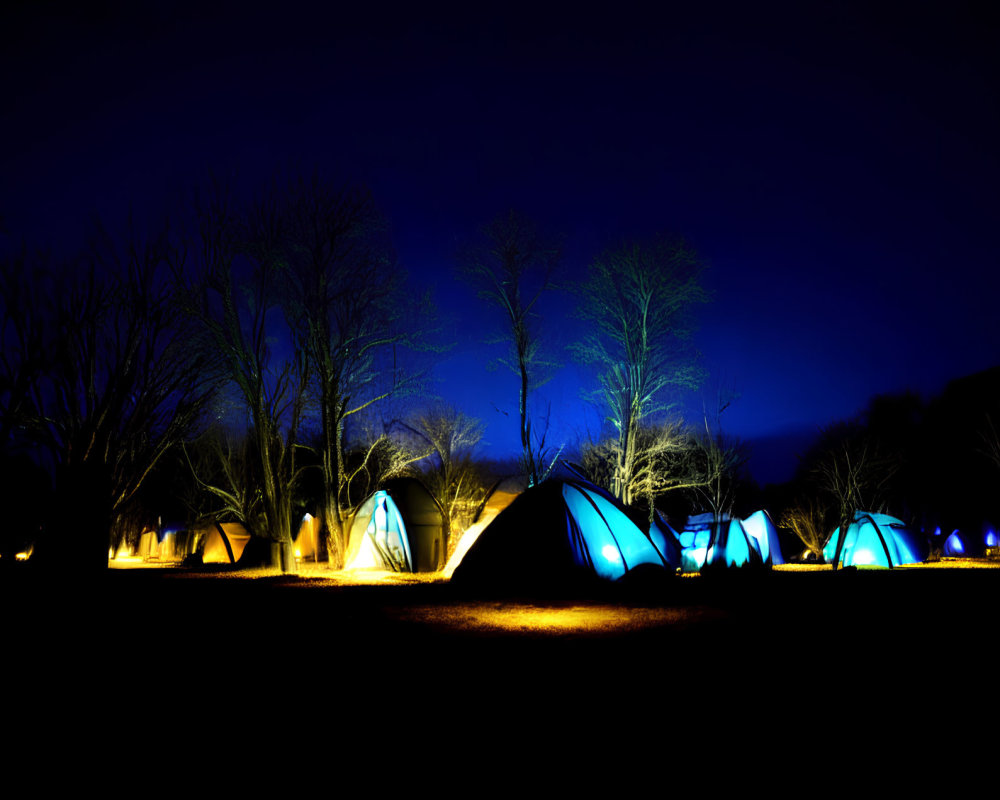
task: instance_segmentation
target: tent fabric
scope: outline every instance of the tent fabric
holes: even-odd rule
[[[777,529],[767,511],[760,509],[741,521],[746,532],[756,543],[762,559],[766,564],[775,565],[780,565],[785,563],[780,546]]]
[[[832,533],[823,551],[824,558],[829,564],[834,561],[839,540],[843,538],[839,563],[843,566],[876,566],[891,567],[903,564],[920,563],[928,557],[928,546],[921,536],[910,529],[900,520],[889,515],[862,511],[858,511],[845,536],[841,537],[840,526]]]
[[[405,524],[395,503],[384,490],[380,490],[363,503],[356,515],[352,524],[346,563],[347,569],[385,569],[398,572],[413,572],[413,563]]]
[[[189,553],[189,542],[196,538],[192,532],[180,526],[165,527],[159,531],[151,529],[144,530],[140,538],[137,553],[143,560],[172,561],[181,562]],[[207,531],[202,531],[203,539]]]
[[[238,562],[251,537],[251,535],[242,524],[234,522],[220,523],[232,549],[233,557],[231,561],[224,542],[217,526],[213,524],[203,531],[197,531],[204,534],[204,544],[201,550],[203,563],[234,563]]]
[[[680,541],[680,536],[657,511],[649,530],[649,537],[666,564],[675,570],[682,569],[683,550]]]
[[[990,522],[984,522],[977,531],[972,533],[958,529],[953,530],[944,540],[941,546],[941,554],[947,557],[964,558],[983,557],[988,549],[998,547],[998,538],[996,529]]]
[[[368,498],[358,509],[353,518],[349,535],[346,563],[347,569],[382,569],[400,572],[415,572],[434,571],[441,568],[446,548],[443,519],[440,508],[423,485],[413,479],[401,479],[391,482]]]
[[[771,565],[772,560],[763,555],[760,542],[748,532],[742,520],[724,515],[718,517],[710,513],[689,516],[683,530],[678,535],[681,548],[681,571],[686,572],[697,572],[707,567],[734,567]]]
[[[543,587],[596,578],[611,581],[617,580],[643,564],[662,569],[668,566],[647,535],[632,522],[618,502],[598,487],[581,480],[556,480],[552,479],[526,490],[504,509],[482,533],[455,569],[451,580],[458,584],[465,584]]]
[[[293,550],[297,559],[315,561],[319,550],[320,518],[307,512],[303,517],[300,526],[293,543]]]

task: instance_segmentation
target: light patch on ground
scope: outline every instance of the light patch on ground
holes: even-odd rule
[[[419,606],[396,610],[400,619],[469,631],[489,633],[609,634],[688,624],[709,619],[713,615],[705,609],[632,608],[611,605],[554,607],[509,603],[462,603],[448,606]]]

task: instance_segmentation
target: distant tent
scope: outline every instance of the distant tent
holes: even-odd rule
[[[823,550],[824,559],[829,563],[834,563],[839,540],[843,539],[839,561],[844,566],[878,566],[891,567],[903,564],[921,563],[928,556],[928,545],[921,535],[911,530],[900,520],[889,515],[859,511],[855,513],[854,521],[848,528],[846,536],[842,537],[840,527],[834,531]]]
[[[441,509],[427,489],[417,480],[404,478],[388,482],[384,488],[374,493],[359,507],[352,520],[345,566],[349,569],[382,569],[403,572],[417,572],[434,571],[441,568],[445,553],[445,536]]]
[[[145,529],[140,537],[137,553],[143,560],[153,560],[162,562],[171,561],[181,562],[194,548],[194,543],[198,537],[193,532],[177,526],[163,528],[159,531],[152,529]],[[207,537],[208,529],[202,529],[202,538]]]
[[[740,519],[726,516],[717,517],[711,513],[689,516],[679,539],[682,550],[681,568],[683,572],[696,572],[708,566],[742,567],[770,564],[762,555],[758,540],[748,533]]]
[[[622,507],[606,492],[582,480],[547,480],[523,492],[485,529],[454,571],[452,580],[457,583],[515,587],[542,587],[595,578],[618,580],[640,565],[668,566],[648,537],[629,518]]]
[[[159,558],[159,537],[156,529],[145,529],[140,536],[137,551],[137,555],[146,560]]]
[[[307,512],[303,518],[293,544],[294,557],[300,560],[315,561],[320,550],[319,545],[320,519]]]
[[[951,534],[945,538],[942,548],[942,555],[947,557],[970,558],[982,557],[988,548],[997,548],[998,539],[995,527],[990,523],[984,523],[977,534],[968,534],[958,529],[953,530]]]
[[[971,555],[972,548],[960,530],[956,529],[945,539],[942,551],[943,555],[949,557],[967,557]]]

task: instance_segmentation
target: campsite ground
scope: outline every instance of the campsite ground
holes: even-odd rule
[[[297,576],[120,568],[82,581],[11,570],[0,577],[9,636],[4,657],[5,682],[29,708],[87,719],[115,718],[118,747],[128,747],[133,730],[161,738],[179,730],[225,730],[227,741],[271,745],[316,727],[328,736],[381,737],[400,724],[408,747],[439,749],[437,757],[484,740],[500,743],[515,729],[519,747],[557,735],[578,737],[598,730],[643,738],[683,719],[685,737],[760,736],[760,725],[782,725],[780,752],[816,746],[814,720],[860,720],[876,708],[878,723],[923,748],[943,730],[966,730],[970,713],[990,721],[998,676],[996,649],[1000,570],[968,563],[872,571],[781,570],[677,579],[658,587],[617,587],[571,598],[477,597],[436,578],[353,577],[305,569]]]

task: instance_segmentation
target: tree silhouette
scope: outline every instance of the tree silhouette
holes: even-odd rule
[[[405,427],[426,449],[427,455],[422,462],[422,474],[424,482],[443,510],[445,518],[445,527],[450,545],[452,533],[461,527],[470,525],[474,515],[485,499],[486,489],[481,475],[472,458],[472,452],[483,436],[482,423],[451,407],[437,406],[417,413]]]
[[[105,567],[111,529],[129,514],[144,481],[165,453],[182,439],[195,424],[212,390],[199,355],[189,347],[191,331],[176,311],[176,290],[167,270],[171,245],[166,231],[143,239],[132,230],[121,248],[100,228],[80,262],[62,268],[38,302],[7,318],[20,349],[5,350],[8,374],[15,378],[4,409],[4,425],[16,417],[30,442],[47,450],[56,478],[56,507],[74,515],[73,526],[52,518],[37,554],[44,561],[96,567]],[[5,269],[5,308],[20,297]],[[18,380],[28,374],[28,389]]]
[[[372,432],[353,443],[348,440],[348,424],[370,415],[382,403],[418,386],[419,372],[404,370],[403,353],[423,346],[425,332],[435,317],[426,297],[414,302],[406,293],[404,277],[388,241],[388,227],[368,192],[357,187],[339,186],[315,177],[291,181],[281,194],[282,258],[286,267],[286,315],[299,321],[302,338],[301,345],[310,365],[320,419],[320,461],[323,474],[323,497],[320,507],[321,539],[332,545],[329,555],[334,566],[341,566],[346,553],[349,517],[355,506],[388,477],[399,472],[410,457],[394,447],[384,430]]]
[[[295,488],[302,473],[295,461],[309,378],[309,364],[299,321],[281,313],[286,269],[282,257],[282,219],[272,196],[266,196],[240,215],[223,192],[218,192],[199,209],[197,240],[189,263],[177,263],[178,274],[187,276],[186,309],[201,324],[201,351],[212,354],[218,378],[238,394],[245,414],[249,467],[260,499],[250,519],[246,503],[232,504],[230,510],[241,515],[240,521],[253,533],[279,543],[281,568],[292,569],[292,540],[296,527]],[[216,487],[218,497],[232,487]]]
[[[691,313],[694,305],[709,299],[700,282],[702,264],[694,250],[681,240],[661,238],[650,244],[631,243],[602,255],[592,263],[587,281],[580,287],[580,315],[593,329],[574,349],[578,359],[599,369],[600,395],[618,439],[611,491],[627,505],[634,501],[634,477],[639,459],[639,433],[646,420],[667,410],[666,390],[697,387],[703,377],[689,346],[694,327]]]
[[[512,211],[495,218],[482,229],[481,242],[465,248],[460,254],[459,272],[477,291],[480,298],[499,308],[504,316],[505,333],[498,339],[508,345],[508,353],[499,361],[519,377],[518,407],[523,470],[530,486],[539,483],[547,472],[544,462],[544,436],[534,436],[527,406],[531,392],[546,381],[555,364],[543,354],[537,329],[537,308],[540,298],[555,287],[554,276],[561,254],[560,245],[541,236],[534,224],[516,212]]]

